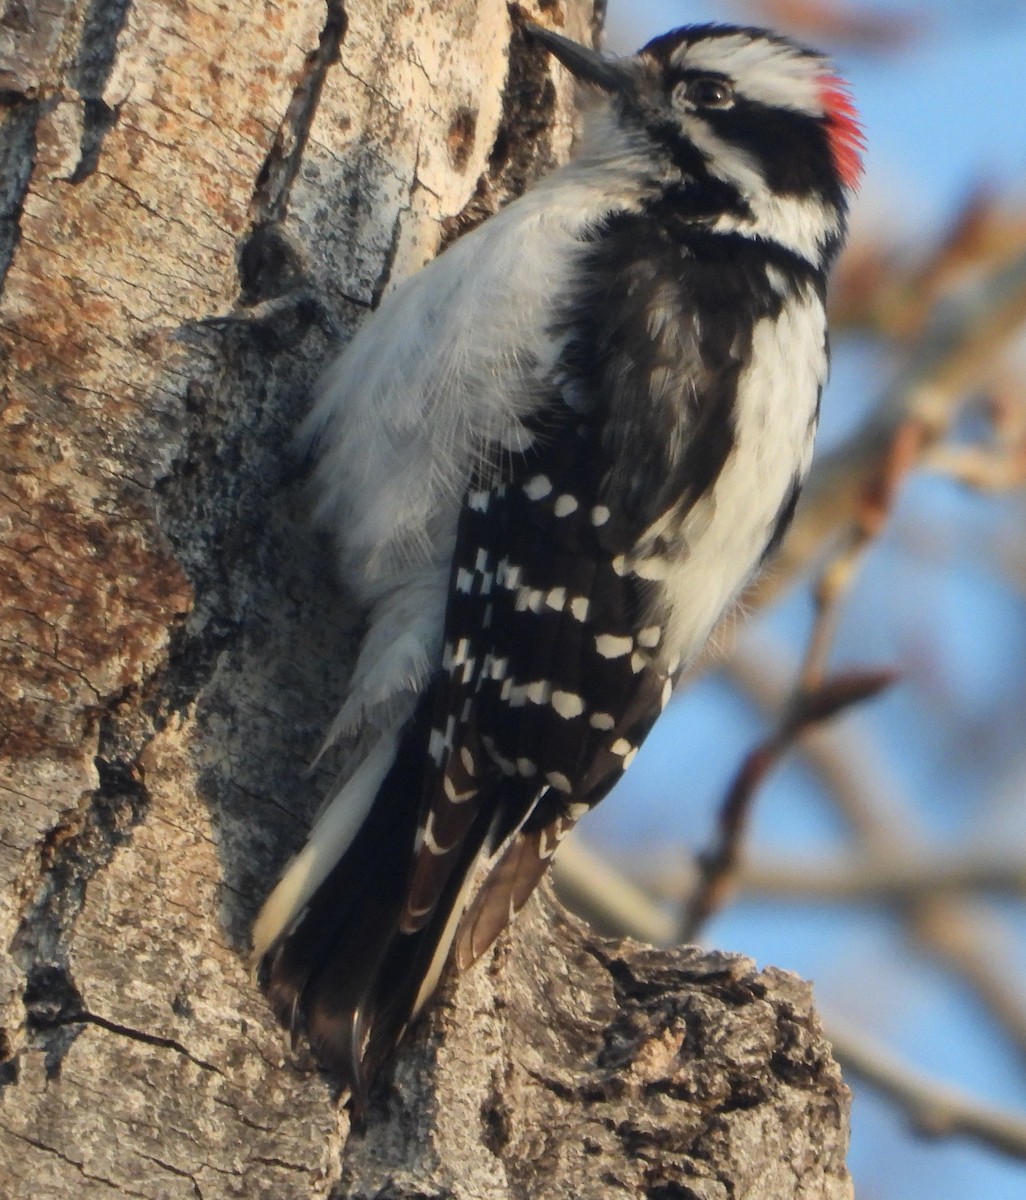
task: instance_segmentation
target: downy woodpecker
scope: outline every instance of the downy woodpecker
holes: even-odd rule
[[[327,807],[263,908],[253,934],[262,982],[279,1016],[364,1105],[368,1081],[428,1001],[449,958],[465,968],[487,949],[531,894],[568,831],[619,779],[670,696],[675,679],[785,533],[809,465],[828,356],[824,301],[827,275],[844,240],[847,200],[861,173],[861,133],[846,88],[822,56],[762,29],[711,25],[677,29],[652,41],[634,57],[614,60],[533,25],[526,32],[595,94],[578,154],[390,294],[327,371],[306,429],[318,449],[317,518],[335,536],[344,582],[370,610],[369,628],[332,739],[360,728],[372,732],[367,757]]]

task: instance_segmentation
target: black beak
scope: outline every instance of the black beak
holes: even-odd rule
[[[625,68],[621,60],[606,59],[598,52],[530,22],[524,22],[521,27],[529,37],[542,45],[578,80],[593,84],[608,92],[622,91],[630,82],[630,73]]]

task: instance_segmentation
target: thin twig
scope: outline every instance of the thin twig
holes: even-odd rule
[[[878,863],[881,872],[890,869],[889,865],[924,859],[926,842],[912,809],[893,780],[881,775],[872,749],[857,732],[846,726],[815,730],[804,738],[803,749],[827,783],[830,793],[859,843],[862,861]],[[953,936],[967,921],[978,923],[979,911],[966,909],[964,900],[942,887],[909,895],[903,913],[911,933],[928,953],[976,992],[984,1006],[1022,1055],[1026,1056],[1026,1005],[1022,992],[982,950],[979,933]],[[791,671],[769,648],[765,635],[747,640],[744,653],[725,664],[733,679],[766,711],[772,712],[786,702],[787,680]]]
[[[740,896],[772,898],[798,904],[851,903],[884,905],[899,910],[928,897],[954,897],[974,892],[1026,898],[1026,856],[997,851],[967,857],[929,853],[901,859],[890,856],[884,859],[869,854],[821,859],[815,862],[784,856],[739,866],[735,890]],[[673,861],[633,869],[629,862],[625,865],[630,879],[657,903],[681,902],[695,888],[697,873],[692,864],[681,864],[675,854]]]
[[[924,458],[923,467],[933,473],[945,475],[967,487],[980,491],[1008,491],[1026,486],[1026,444],[1006,449],[977,446],[955,447],[944,445],[934,447]]]
[[[699,857],[699,880],[683,907],[678,940],[689,942],[695,939],[711,915],[718,910],[733,887],[740,860],[742,839],[758,789],[774,766],[806,731],[829,720],[846,709],[878,694],[894,680],[893,672],[845,672],[808,690],[800,685],[772,734],[749,753],[735,777],[720,808],[716,839],[713,846]],[[824,608],[823,619],[829,619],[829,612]]]
[[[911,928],[922,944],[951,970],[972,990],[995,1021],[1017,1046],[1022,1056],[1026,1056],[1026,1009],[1021,982],[1008,969],[1010,953],[1007,947],[995,948],[1001,940],[999,932],[1000,917],[982,904],[963,897],[933,893],[908,909]],[[1014,934],[1003,938],[1005,943],[1015,943]]]
[[[601,932],[609,936],[629,937],[663,948],[675,944],[678,920],[657,903],[649,893],[602,857],[589,850],[576,832],[562,844],[553,864],[553,877],[558,894],[567,905]]]
[[[833,1018],[825,1022],[825,1032],[842,1067],[891,1099],[901,1107],[914,1130],[924,1136],[935,1137],[967,1136],[1017,1158],[1026,1159],[1026,1114],[1017,1114],[983,1104],[962,1092],[919,1074],[899,1062],[890,1052],[875,1045],[861,1032],[855,1032],[845,1023]]]

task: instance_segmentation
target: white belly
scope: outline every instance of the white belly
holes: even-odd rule
[[[739,377],[735,444],[713,489],[694,505],[683,524],[684,553],[675,563],[666,564],[665,585],[670,609],[666,645],[677,647],[683,663],[699,652],[719,618],[748,583],[766,547],[782,505],[796,477],[803,478],[811,460],[819,389],[827,373],[826,322],[822,304],[814,294],[791,302],[776,319],[763,319],[754,327],[751,363]]]

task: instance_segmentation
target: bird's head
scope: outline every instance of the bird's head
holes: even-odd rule
[[[857,187],[862,171],[863,137],[849,91],[826,57],[766,30],[724,25],[685,26],[652,40],[636,56],[617,60],[549,31],[530,24],[526,33],[549,50],[578,80],[597,89],[602,98],[594,113],[586,156],[630,156],[635,163],[653,163],[659,203],[676,204],[691,217],[718,228],[772,240],[820,264],[831,257],[842,239],[848,196]]]

